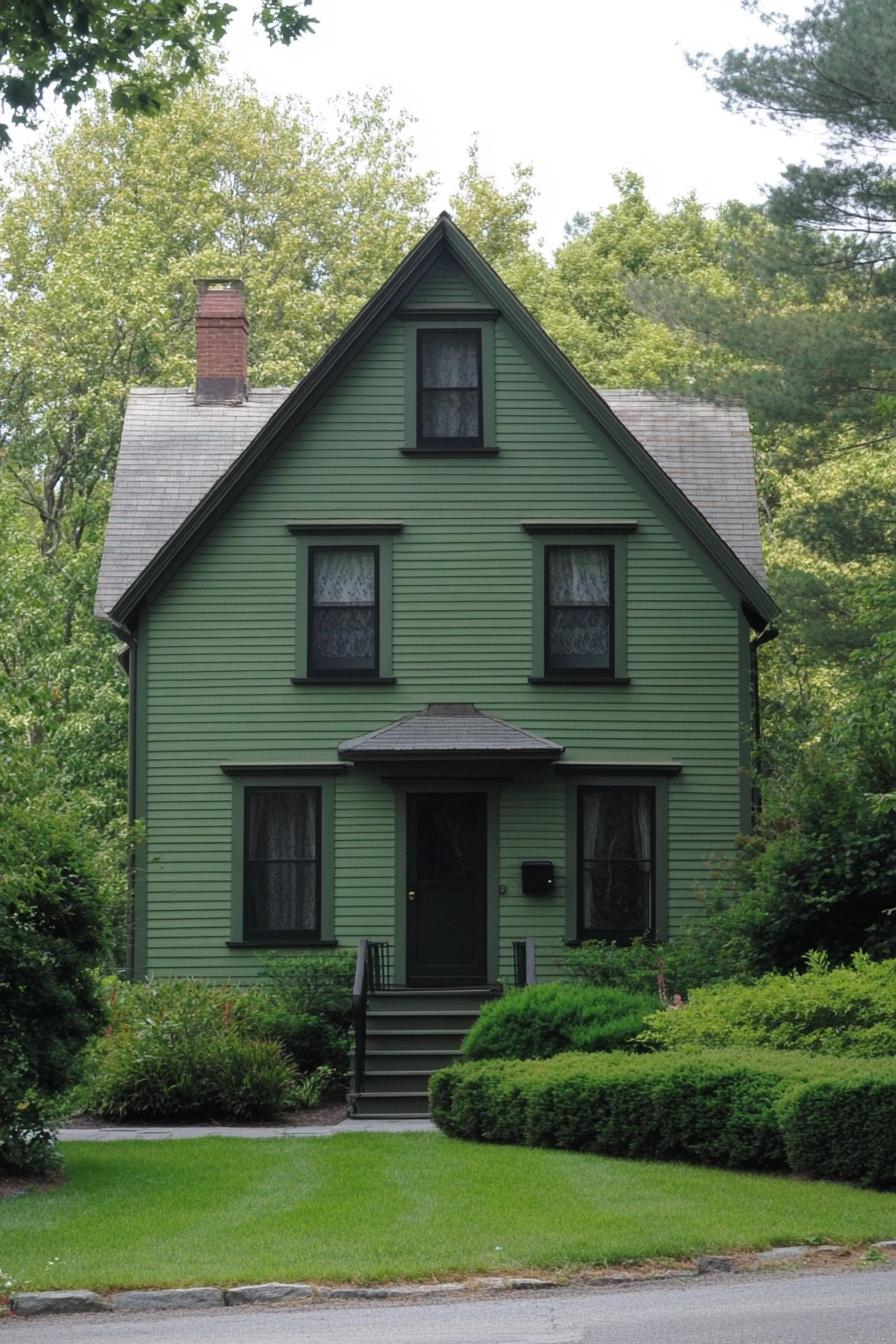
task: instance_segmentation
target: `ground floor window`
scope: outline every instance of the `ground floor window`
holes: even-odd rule
[[[584,786],[578,790],[578,933],[581,938],[610,939],[626,942],[637,936],[653,936],[655,932],[654,912],[656,827],[655,791],[651,787],[620,786]]]
[[[245,791],[244,879],[244,935],[247,940],[277,941],[320,938],[320,864],[321,790],[316,787],[248,787]]]

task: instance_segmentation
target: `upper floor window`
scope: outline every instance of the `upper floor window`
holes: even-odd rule
[[[481,331],[477,329],[440,329],[422,328],[417,331],[417,442],[420,447],[481,447],[483,443],[482,347]]]
[[[313,677],[331,677],[376,676],[378,669],[378,547],[313,546],[309,548],[308,659],[308,676]]]
[[[655,790],[647,787],[603,786],[580,788],[578,838],[579,860],[579,936],[585,938],[610,939],[629,942],[631,938],[654,934],[655,840]]]
[[[581,545],[551,545],[546,548],[545,674],[613,675],[613,609],[614,603],[613,550],[611,546]]]
[[[320,935],[320,788],[260,788],[252,787],[245,790],[244,894],[244,936],[247,941],[269,942],[318,939]]]

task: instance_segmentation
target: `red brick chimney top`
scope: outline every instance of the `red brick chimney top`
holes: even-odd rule
[[[195,400],[197,404],[240,404],[248,398],[247,362],[248,321],[246,316],[243,283],[238,279],[203,279],[197,281],[198,299],[196,318],[196,381]]]

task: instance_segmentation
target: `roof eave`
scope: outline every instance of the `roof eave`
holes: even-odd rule
[[[233,464],[228,468],[108,613],[114,620],[124,623],[140,602],[163,586],[184,555],[212,527],[251,475],[260,467],[279,442],[321,396],[388,316],[397,309],[444,247],[471,273],[478,285],[516,331],[630,461],[691,532],[740,593],[747,605],[768,623],[780,610],[753,574],[557,346],[445,212],[276,411]]]
[[[470,749],[388,749],[338,749],[340,759],[362,764],[366,762],[378,763],[386,761],[400,763],[416,761],[432,761],[445,762],[458,760],[469,761],[499,761],[504,762],[533,760],[544,761],[556,761],[564,753],[565,748],[521,748],[506,750],[500,748]]]

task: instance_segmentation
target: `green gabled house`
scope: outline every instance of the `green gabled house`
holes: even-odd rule
[[[743,410],[633,391],[597,391],[575,370],[446,214],[442,216],[296,389],[249,389],[246,373],[247,321],[239,282],[199,283],[196,390],[139,388],[129,398],[96,605],[130,649],[132,813],[147,826],[136,864],[133,969],[138,976],[253,977],[259,948],[367,947],[358,991],[375,990],[380,1033],[366,1042],[392,1109],[420,1109],[420,1086],[400,1085],[440,1060],[481,996],[503,980],[553,976],[565,941],[675,935],[717,859],[751,823],[750,745],[755,652],[777,610],[764,585],[750,435]],[[415,1038],[413,1021],[446,1028],[433,1039]],[[378,1091],[360,1068],[355,1090]]]

